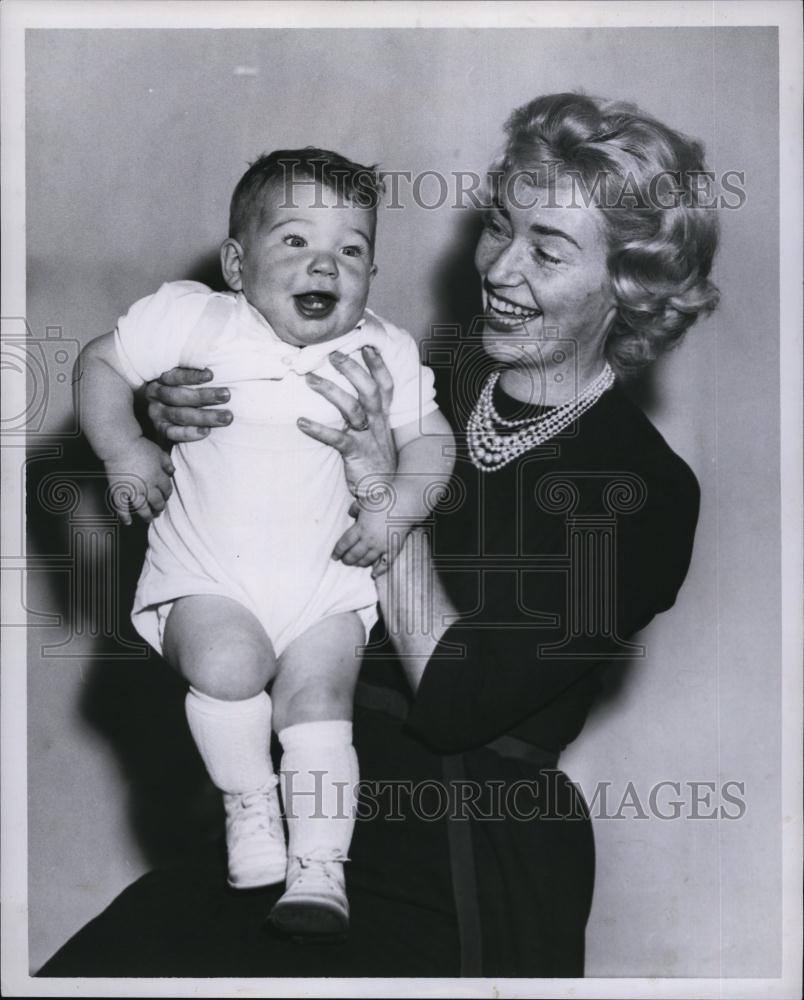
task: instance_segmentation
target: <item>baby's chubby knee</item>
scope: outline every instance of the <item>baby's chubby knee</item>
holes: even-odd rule
[[[202,683],[201,689],[212,696],[224,700],[238,700],[250,698],[264,690],[275,673],[275,661],[270,650],[250,636],[236,633],[228,636],[224,635],[199,656],[192,670]],[[199,683],[192,682],[197,688]]]
[[[266,659],[258,648],[246,642],[233,641],[229,643],[222,643],[205,654],[197,656],[192,663],[186,663],[182,670],[183,675],[194,687],[211,697],[229,701],[244,700],[253,697],[265,689],[272,677],[271,661]]]
[[[258,664],[249,664],[244,667],[237,667],[231,662],[215,661],[199,664],[189,675],[185,672],[185,677],[192,686],[213,698],[226,701],[234,701],[250,699],[265,689],[271,678]]]
[[[248,699],[264,690],[275,674],[276,662],[270,640],[244,615],[232,614],[229,606],[222,608],[229,614],[217,614],[218,608],[214,603],[208,608],[194,607],[188,603],[182,608],[178,603],[171,612],[166,623],[163,642],[165,657],[192,686],[211,697],[229,701]],[[206,619],[198,614],[199,610],[211,612]]]

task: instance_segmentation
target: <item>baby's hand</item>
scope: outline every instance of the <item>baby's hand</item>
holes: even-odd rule
[[[158,446],[144,437],[140,437],[118,454],[103,462],[109,482],[111,502],[124,524],[132,524],[132,512],[136,513],[144,522],[150,522],[161,513],[172,490],[171,478],[174,468],[169,456]]]
[[[374,576],[381,575],[387,570],[400,550],[412,526],[389,522],[386,511],[372,511],[361,508],[357,514],[356,523],[342,535],[333,552],[333,558],[342,560],[345,564],[365,567],[374,566]]]

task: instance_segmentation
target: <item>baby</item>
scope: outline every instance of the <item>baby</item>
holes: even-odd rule
[[[360,663],[359,651],[377,617],[372,565],[386,564],[411,526],[427,517],[433,482],[446,482],[451,471],[449,426],[435,404],[432,372],[421,366],[413,337],[365,309],[375,266],[376,204],[383,185],[376,172],[326,150],[308,148],[273,152],[258,159],[238,182],[232,198],[229,236],[221,246],[222,273],[231,291],[219,294],[196,282],[171,282],[133,305],[114,331],[92,341],[81,353],[78,368],[81,426],[109,476],[111,496],[124,521],[130,523],[132,510],[150,523],[147,551],[131,617],[137,630],[189,683],[186,710],[189,727],[212,781],[224,793],[229,885],[241,890],[286,881],[285,891],[271,912],[275,924],[292,933],[339,934],[349,927],[343,867],[353,833],[358,765],[352,742],[352,698]],[[340,411],[309,385],[324,377],[347,391],[352,386],[337,368],[363,361],[371,369],[380,355],[394,380],[389,420],[399,458],[392,478],[394,549],[387,512],[363,503],[353,523],[353,500],[338,451],[304,434],[296,423],[303,417],[334,428],[344,427]],[[171,457],[143,436],[133,410],[133,390],[176,365],[212,369],[217,382],[231,388],[232,426],[198,442],[176,446]],[[288,833],[287,849],[269,747],[272,721],[282,748],[280,775]]]

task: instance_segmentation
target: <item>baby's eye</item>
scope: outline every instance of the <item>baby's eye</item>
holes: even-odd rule
[[[283,237],[283,242],[290,247],[300,248],[307,246],[306,240],[301,236],[294,234],[289,234]]]
[[[341,252],[346,256],[353,257],[361,257],[365,252],[364,248],[358,245],[351,245],[349,246],[343,247]]]

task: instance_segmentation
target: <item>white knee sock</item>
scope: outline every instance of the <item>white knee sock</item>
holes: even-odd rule
[[[213,698],[191,687],[184,702],[190,730],[212,781],[222,791],[232,793],[253,791],[263,787],[273,779],[273,769],[270,757],[270,744],[272,705],[269,696],[264,692],[246,700],[228,701]]]
[[[288,851],[290,856],[304,857],[321,848],[341,860],[347,859],[355,822],[356,797],[359,774],[357,756],[352,745],[352,723],[347,721],[336,720],[295,724],[280,731],[278,735],[284,751],[280,766],[280,778],[289,836]]]

